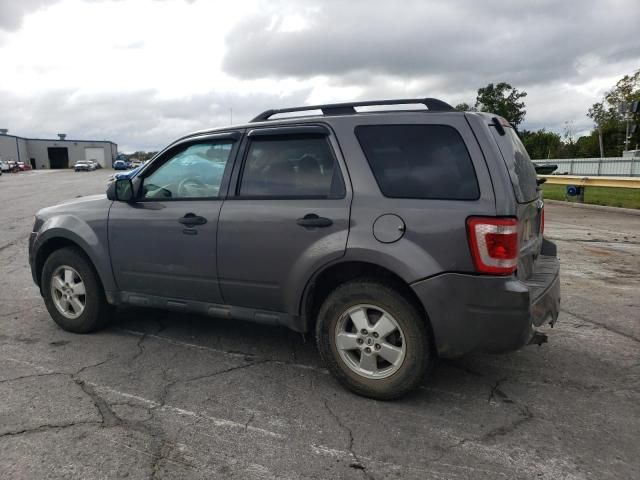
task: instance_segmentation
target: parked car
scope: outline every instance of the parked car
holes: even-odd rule
[[[0,160],[0,173],[9,173],[10,171],[10,167],[8,163],[4,161]]]
[[[436,357],[453,358],[475,351],[506,352],[547,340],[538,327],[557,321],[560,298],[559,268],[555,245],[544,238],[544,206],[530,158],[511,125],[494,114],[458,111],[436,98],[311,106],[263,112],[247,125],[225,127],[179,138],[133,176],[114,180],[103,195],[82,198],[38,211],[29,243],[29,259],[34,280],[39,287],[47,309],[57,325],[70,332],[90,332],[105,326],[113,305],[131,305],[173,309],[224,318],[287,326],[295,331],[313,334],[325,365],[342,384],[358,394],[379,399],[397,398],[419,385]],[[423,104],[427,109],[356,113],[356,106]],[[321,110],[323,114],[274,119],[277,114]]]
[[[131,178],[141,169],[141,165],[131,170],[124,172],[114,174],[113,177],[114,180],[117,179]]]
[[[15,173],[20,171],[20,168],[19,163],[13,160],[10,160],[6,162],[6,163],[8,167],[8,171],[12,173]]]
[[[74,170],[75,172],[84,171],[91,171],[95,170],[95,166],[91,161],[81,160],[82,161],[77,161],[74,165]]]
[[[17,167],[19,171],[27,171],[32,169],[31,165],[20,161],[21,162],[17,162]]]
[[[113,169],[118,170],[126,170],[130,168],[130,165],[128,161],[122,160],[116,160],[113,164]]]

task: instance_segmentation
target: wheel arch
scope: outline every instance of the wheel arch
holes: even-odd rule
[[[357,278],[364,278],[378,280],[386,285],[390,285],[408,300],[419,311],[427,326],[432,342],[434,338],[428,313],[416,294],[406,281],[399,275],[388,268],[369,262],[357,260],[346,260],[328,265],[314,274],[305,287],[300,304],[300,311],[304,320],[304,331],[313,331],[319,309],[326,298],[336,286]]]
[[[46,231],[38,240],[38,245],[35,256],[34,262],[35,278],[38,285],[41,289],[43,267],[48,257],[54,252],[60,249],[70,247],[78,249],[85,257],[95,272],[100,283],[106,293],[115,289],[110,270],[106,272],[104,265],[100,264],[86,242],[74,232],[60,229],[52,229]]]

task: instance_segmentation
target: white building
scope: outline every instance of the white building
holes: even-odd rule
[[[0,160],[7,161],[21,161],[35,169],[54,169],[71,168],[78,160],[96,160],[102,167],[110,168],[117,154],[117,145],[111,141],[83,140],[72,140],[66,139],[66,135],[60,134],[58,139],[30,139],[7,134],[7,129],[0,129]]]

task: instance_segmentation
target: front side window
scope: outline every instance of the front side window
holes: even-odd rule
[[[239,192],[241,197],[282,198],[326,198],[344,196],[344,185],[327,139],[323,136],[287,135],[289,136],[275,136],[257,137],[251,141],[244,167]]]
[[[190,145],[182,149],[143,180],[143,186],[142,197],[146,199],[170,199],[218,197],[223,175],[233,147],[233,141],[225,140],[226,141],[204,142]]]
[[[383,195],[387,197],[400,198],[462,200],[474,200],[479,198],[479,190],[475,171],[469,154],[463,140],[458,131],[449,126],[441,125],[371,125],[356,127],[356,135]]]

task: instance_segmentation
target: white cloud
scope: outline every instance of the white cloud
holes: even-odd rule
[[[234,109],[234,121],[245,121],[263,109],[300,103],[318,103],[354,99],[435,95],[453,104],[463,101],[473,103],[477,88],[489,82],[507,81],[528,91],[525,128],[545,127],[559,131],[564,121],[572,121],[579,132],[591,128],[585,112],[619,77],[640,68],[640,39],[625,32],[627,23],[640,16],[640,5],[634,0],[615,0],[616,5],[575,1],[558,3],[547,0],[516,4],[494,0],[483,3],[458,0],[448,2],[335,0],[295,2],[290,0],[181,1],[177,0],[0,0],[0,122],[15,134],[50,136],[62,130],[77,137],[109,138],[127,149],[157,148],[189,130],[226,124],[230,107]]]

